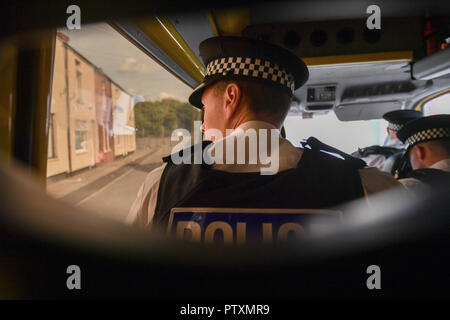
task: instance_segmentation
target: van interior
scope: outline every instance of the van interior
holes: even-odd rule
[[[187,243],[133,227],[90,211],[88,207],[76,206],[48,194],[45,184],[59,183],[67,177],[66,185],[75,184],[81,175],[55,172],[54,178],[48,175],[49,130],[52,111],[52,86],[66,81],[56,71],[55,39],[68,35],[68,44],[83,65],[95,65],[96,72],[105,74],[118,90],[133,96],[133,90],[112,77],[105,59],[114,59],[121,47],[109,47],[95,56],[93,43],[88,47],[76,46],[77,30],[66,30],[68,2],[39,1],[10,4],[0,30],[1,105],[0,228],[1,245],[0,272],[0,297],[8,299],[81,299],[103,298],[190,299],[273,299],[349,298],[368,299],[397,298],[449,298],[448,284],[450,278],[448,261],[450,214],[449,185],[444,184],[435,192],[415,198],[397,190],[381,193],[367,214],[359,215],[364,199],[346,204],[348,219],[331,231],[286,245],[248,245],[240,247],[216,247]],[[102,1],[78,1],[81,12],[81,31],[101,22],[172,77],[188,92],[201,82],[205,71],[198,49],[200,42],[210,37],[221,35],[244,36],[268,41],[286,48],[305,60],[310,74],[308,82],[294,93],[292,113],[300,121],[333,115],[344,126],[357,122],[382,121],[382,115],[392,110],[409,109],[423,111],[427,102],[439,97],[447,97],[441,110],[450,114],[450,5],[448,1],[377,1],[377,8],[369,11],[370,1],[246,1],[231,1],[216,4],[206,1],[175,2],[131,0],[112,2]],[[386,268],[386,285],[381,293],[366,289],[366,267],[375,264]],[[69,291],[65,286],[67,265],[78,264],[87,274],[81,292]],[[80,122],[74,124],[74,155],[69,166],[77,170],[75,156],[83,154],[84,142],[92,133]],[[76,203],[86,203],[116,177],[102,184],[92,184],[73,195]],[[124,166],[142,171],[142,180],[154,165],[150,164]],[[381,28],[368,29],[369,17],[381,16]],[[128,153],[140,157],[135,145],[133,150],[113,155],[122,162]],[[138,66],[135,72],[150,77],[154,69]],[[124,120],[124,132],[138,126],[137,112],[135,125]],[[300,122],[285,125],[288,138]],[[122,142],[111,136],[115,149]],[[82,175],[93,168],[79,169]],[[100,160],[92,158],[101,171]],[[84,77],[88,72],[79,67]],[[118,77],[126,77],[117,70]],[[143,131],[134,133],[139,138]]]

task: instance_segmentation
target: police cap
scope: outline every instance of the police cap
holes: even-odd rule
[[[200,43],[199,49],[201,57],[206,67],[206,74],[204,80],[192,93],[189,98],[189,102],[196,107],[201,108],[203,107],[201,100],[204,89],[208,86],[220,80],[249,80],[264,83],[284,89],[288,94],[292,96],[294,91],[300,87],[308,80],[309,74],[308,69],[303,61],[291,52],[283,48],[264,41],[243,37],[221,36],[207,39]]]
[[[401,129],[403,125],[412,120],[414,120],[422,117],[423,116],[421,112],[414,110],[396,110],[384,114],[383,117],[385,120],[389,122],[388,127],[388,128],[392,130],[397,131]]]
[[[436,140],[441,140],[450,139],[450,115],[443,114],[441,115],[436,115],[424,117],[411,121],[404,125],[397,133],[398,138],[405,144],[408,149],[417,144],[423,142],[431,141]]]

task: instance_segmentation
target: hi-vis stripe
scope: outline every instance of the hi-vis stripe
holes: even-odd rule
[[[400,130],[400,129],[404,126],[400,124],[396,124],[389,122],[388,127],[390,129],[396,131]]]
[[[206,76],[219,74],[223,75],[232,74],[269,80],[280,84],[288,88],[294,93],[294,79],[292,74],[286,72],[286,70],[281,68],[276,64],[274,64],[267,60],[263,60],[256,58],[229,57],[213,60],[207,65]]]
[[[450,129],[448,128],[432,128],[434,129],[429,129],[418,132],[414,134],[405,141],[407,146],[409,146],[420,142],[437,139],[444,138],[450,138]]]

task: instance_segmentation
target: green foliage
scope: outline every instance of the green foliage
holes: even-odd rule
[[[192,132],[194,120],[200,120],[200,112],[189,104],[173,99],[162,99],[164,100],[139,102],[135,106],[135,114],[137,133],[137,137],[145,137],[152,136],[157,137],[166,136],[170,136],[173,130],[177,128],[185,128]]]

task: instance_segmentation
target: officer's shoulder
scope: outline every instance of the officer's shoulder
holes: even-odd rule
[[[405,178],[403,178],[398,180],[402,185],[407,186],[419,184],[422,183],[417,179],[409,177]]]
[[[185,156],[190,156],[191,160],[193,160],[196,151],[197,152],[201,152],[201,156],[203,156],[203,152],[205,148],[211,145],[212,141],[206,140],[203,141],[192,145],[182,149],[174,152],[162,158],[163,162],[165,163],[174,164],[174,159],[183,159],[187,157]],[[193,163],[195,162],[191,162],[189,163]]]
[[[158,181],[159,181],[165,168],[167,164],[167,163],[163,162],[160,166],[156,166],[158,167],[152,169],[147,175],[144,183],[149,187],[151,187]]]
[[[387,172],[382,171],[377,168],[373,167],[366,167],[358,170],[359,174],[361,178],[361,181],[368,193],[376,192],[395,187],[400,187],[401,185],[398,180],[397,180]],[[369,192],[370,189],[373,192]]]
[[[408,190],[408,191],[415,192],[425,192],[430,191],[430,188],[425,184],[419,180],[411,177],[406,177],[408,178],[403,178],[398,180],[400,184]]]
[[[379,168],[373,167],[365,167],[360,169],[359,168],[359,172],[367,176],[370,176],[383,178],[392,180],[397,181],[392,175],[387,172],[377,169]]]

